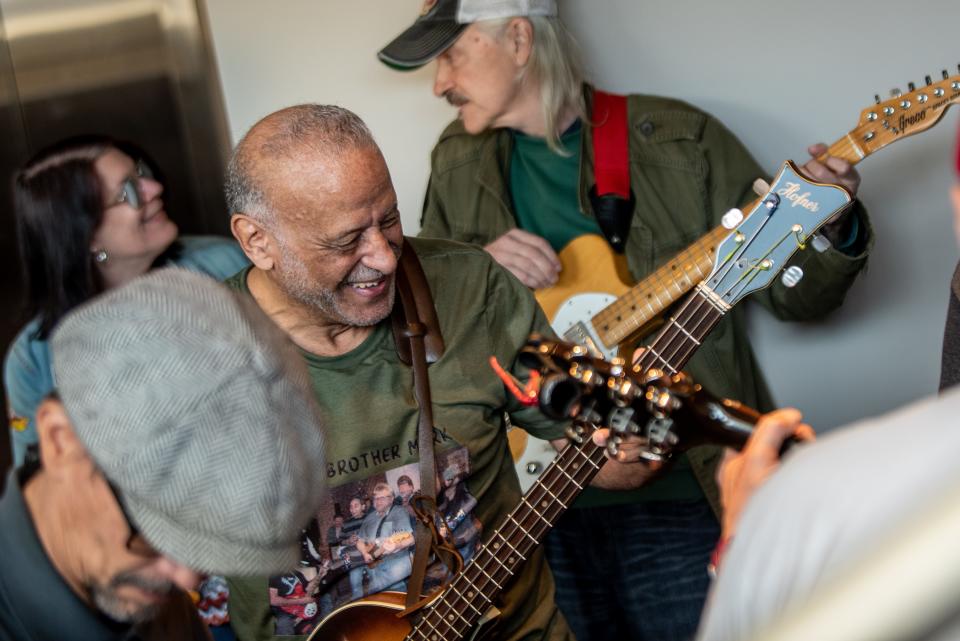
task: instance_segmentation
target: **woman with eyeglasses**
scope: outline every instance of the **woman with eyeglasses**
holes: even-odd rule
[[[163,188],[133,147],[102,136],[86,136],[64,140],[36,154],[14,177],[14,203],[19,246],[26,273],[26,304],[29,321],[12,343],[4,362],[4,384],[8,402],[15,467],[22,463],[27,446],[37,441],[33,419],[35,408],[53,388],[47,340],[59,320],[74,307],[107,290],[124,284],[156,266],[172,264],[208,274],[219,280],[238,272],[248,263],[235,241],[217,237],[178,237],[178,228],[164,210]]]

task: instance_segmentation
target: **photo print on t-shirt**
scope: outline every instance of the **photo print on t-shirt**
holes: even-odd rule
[[[332,611],[356,599],[383,591],[405,592],[411,571],[414,548],[414,510],[410,501],[419,495],[421,485],[419,463],[411,463],[330,489],[317,515],[303,532],[300,565],[286,574],[270,578],[269,586],[271,610],[276,618],[276,635],[307,635]],[[437,453],[437,527],[444,539],[455,547],[466,564],[475,552],[483,526],[473,513],[477,500],[470,494],[466,483],[470,470],[469,452],[465,446]],[[446,580],[451,570],[437,560],[427,570],[423,589],[430,590]]]

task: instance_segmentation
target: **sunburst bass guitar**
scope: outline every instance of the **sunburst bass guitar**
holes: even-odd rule
[[[646,438],[649,443],[675,444],[676,432],[663,429],[663,422],[646,420],[642,404],[629,414],[617,404],[607,410],[584,396],[580,412],[571,429],[571,440],[525,493],[520,502],[496,527],[465,566],[428,604],[409,617],[397,617],[404,608],[404,594],[383,592],[345,605],[324,618],[309,638],[315,641],[451,641],[489,636],[496,627],[498,596],[544,536],[599,471],[605,459],[603,448],[595,445],[589,435],[604,424],[616,429],[625,428]],[[610,373],[625,375],[618,379],[618,395],[645,395],[642,383],[650,370],[658,370],[657,379],[679,373],[702,341],[734,304],[749,294],[769,285],[793,253],[803,248],[821,225],[853,200],[844,188],[807,181],[790,162],[785,164],[755,214],[745,219],[719,246],[714,268],[661,330],[632,369],[621,362],[613,364]],[[531,358],[535,367],[556,358],[551,344],[534,342],[521,356]],[[801,185],[813,205],[798,208],[784,195],[793,185]],[[652,412],[646,418],[661,414]]]

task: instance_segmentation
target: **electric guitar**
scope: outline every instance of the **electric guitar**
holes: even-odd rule
[[[589,435],[608,419],[615,430],[612,417],[599,414],[589,402],[584,403],[570,431],[571,443],[561,451],[475,553],[470,562],[422,608],[409,617],[397,617],[404,608],[405,594],[392,592],[371,595],[337,609],[321,621],[309,638],[318,641],[398,641],[403,640],[432,641],[476,638],[487,633],[498,612],[494,606],[504,586],[604,463],[604,449],[594,444]],[[633,374],[641,377],[652,368],[673,376],[685,365],[702,340],[739,299],[770,284],[796,250],[804,249],[818,228],[853,201],[851,195],[841,187],[810,182],[799,174],[793,162],[786,162],[754,214],[741,222],[719,246],[714,267],[708,278],[701,281],[632,367]],[[624,370],[628,367],[621,361],[614,365]],[[798,187],[805,199],[796,198]],[[571,349],[587,351],[578,345]],[[629,378],[622,385],[633,384]]]
[[[658,324],[660,315],[709,273],[719,244],[731,230],[720,224],[634,286],[623,256],[614,253],[602,236],[586,235],[574,239],[559,254],[562,270],[556,284],[536,291],[536,297],[558,335],[569,341],[586,345],[595,353],[609,359],[617,356],[621,345],[650,333]],[[950,76],[944,71],[942,80],[934,84],[928,75],[925,88],[916,89],[911,82],[908,92],[882,102],[876,96],[876,104],[862,111],[856,127],[831,145],[825,154],[843,159],[855,165],[868,156],[898,140],[933,127],[952,104],[960,103],[960,75]],[[551,445],[528,436],[523,432],[515,430],[510,433],[511,449],[522,487],[527,487],[554,455]],[[743,210],[755,212],[757,204],[755,200]]]

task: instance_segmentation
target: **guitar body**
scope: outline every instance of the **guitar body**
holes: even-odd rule
[[[580,343],[588,336],[602,353],[616,355],[617,345],[606,346],[600,340],[592,326],[590,318],[630,290],[632,280],[624,256],[614,253],[605,239],[600,236],[591,234],[577,237],[558,253],[562,268],[556,285],[536,290],[535,295],[555,331],[568,340]],[[581,341],[574,336],[566,337],[567,332],[575,332],[581,334]]]
[[[608,360],[617,357],[620,351],[619,346],[607,346],[599,336],[590,320],[595,314],[615,301],[617,297],[611,294],[596,292],[588,292],[573,295],[566,299],[550,318],[551,326],[557,334],[572,342],[590,347],[593,351]]]
[[[322,620],[308,637],[307,641],[404,641],[413,629],[410,620],[396,616],[405,609],[406,594],[399,592],[381,592],[349,603],[335,610]],[[468,638],[472,641],[479,641],[487,637],[487,632],[495,629],[495,625],[489,625],[500,613],[492,607],[489,616],[485,615],[479,622]]]
[[[331,613],[320,622],[308,638],[308,641],[403,641],[413,628],[407,618],[400,618],[396,615],[405,609],[405,594],[398,592],[384,592],[360,599],[340,607]]]
[[[521,491],[525,493],[558,453],[551,443],[531,436],[526,431],[514,427],[509,430],[507,434],[510,450],[521,487]]]

